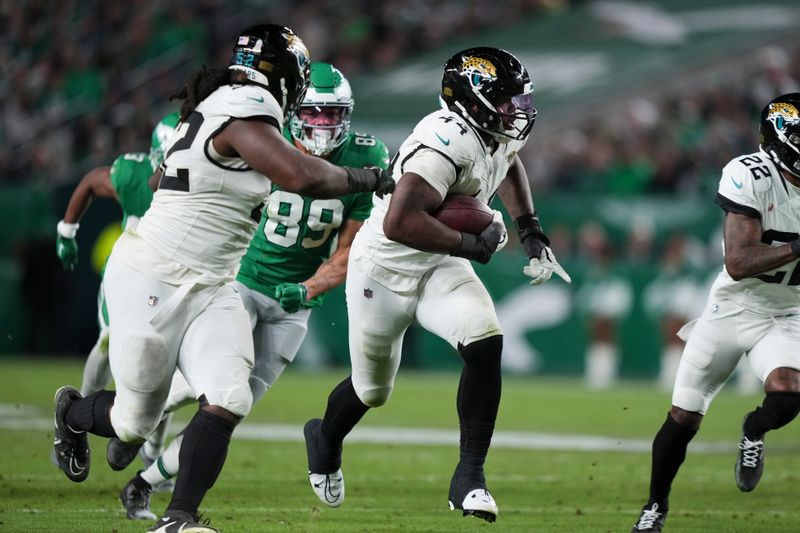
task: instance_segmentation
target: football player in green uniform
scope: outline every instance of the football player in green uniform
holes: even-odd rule
[[[73,271],[78,261],[78,247],[76,236],[81,218],[95,198],[112,198],[118,202],[123,211],[122,228],[134,227],[151,203],[155,183],[149,183],[149,179],[163,159],[166,142],[174,131],[179,119],[178,113],[172,113],[161,119],[152,132],[150,152],[125,153],[119,156],[110,167],[106,166],[93,169],[83,177],[73,192],[63,218],[57,225],[57,254],[64,268],[69,271]],[[108,321],[101,284],[98,296],[98,319],[100,334],[86,361],[80,393],[85,396],[103,388],[111,379],[108,357]]]
[[[315,199],[284,191],[273,183],[269,201],[262,216],[259,227],[241,264],[236,285],[251,319],[256,360],[249,380],[254,404],[261,399],[295,357],[305,336],[311,308],[321,306],[328,291],[344,282],[351,243],[372,209],[372,193],[354,193],[334,199]],[[349,84],[339,70],[327,63],[316,62],[311,65],[310,86],[289,128],[284,128],[284,136],[301,150],[341,166],[387,168],[389,161],[386,145],[374,137],[351,132],[349,128],[354,102]],[[180,434],[155,462],[128,482],[119,496],[130,519],[151,519],[155,516],[149,511],[149,496],[154,487],[175,476],[178,470],[181,438]],[[196,401],[195,394],[180,374],[175,374],[166,408],[167,412]],[[162,446],[152,438],[145,445],[145,454]]]

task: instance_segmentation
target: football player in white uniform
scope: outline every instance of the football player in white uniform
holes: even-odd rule
[[[431,215],[450,193],[471,194],[488,204],[497,193],[515,221],[530,263],[524,270],[534,283],[544,282],[555,272],[570,280],[553,256],[534,210],[526,173],[517,154],[526,141],[537,114],[532,105],[532,84],[526,69],[512,54],[500,49],[486,47],[463,50],[445,64],[441,96],[446,107],[423,118],[402,145],[391,166],[398,185],[391,198],[375,199],[373,211],[352,244],[346,283],[352,374],[330,393],[324,419],[311,419],[304,427],[310,484],[319,498],[331,507],[340,505],[344,497],[341,457],[343,440],[369,408],[381,406],[389,399],[399,364],[404,333],[414,320],[458,349],[465,363],[456,399],[461,432],[460,460],[452,478],[449,496],[451,507],[493,522],[499,510],[486,488],[483,467],[491,439],[500,398],[502,335],[491,297],[475,274],[469,260],[486,263],[507,237],[502,218],[498,216],[480,235],[465,234],[445,226]]]
[[[735,158],[723,168],[716,203],[726,212],[724,224],[724,267],[712,286],[704,312],[699,319],[684,326],[679,335],[687,341],[674,384],[671,410],[654,440],[649,498],[632,532],[661,532],[669,506],[668,498],[672,482],[685,457],[688,444],[697,432],[710,404],[744,355],[764,384],[765,398],[762,405],[745,416],[734,473],[738,489],[747,492],[755,488],[763,471],[765,433],[789,424],[800,411],[800,244],[798,232],[800,228],[800,93],[789,93],[774,99],[760,113],[760,151]]]
[[[149,530],[162,533],[200,533],[217,531],[198,521],[197,508],[222,468],[233,428],[249,412],[253,398],[248,381],[253,364],[253,344],[248,314],[233,286],[234,275],[257,227],[273,181],[285,190],[323,198],[365,191],[390,192],[394,181],[379,170],[337,167],[320,158],[303,154],[284,139],[280,129],[302,100],[309,79],[309,56],[304,44],[290,29],[267,23],[245,29],[237,39],[228,69],[204,69],[190,80],[182,93],[181,121],[161,166],[159,187],[148,210],[135,230],[127,230],[116,242],[106,268],[105,289],[110,325],[110,361],[117,392],[102,390],[85,397],[68,385],[56,391],[54,447],[60,467],[72,481],[84,481],[89,469],[88,432],[134,444],[143,442],[161,419],[174,370],[178,367],[199,399],[199,410],[186,428],[180,454],[182,465],[166,515]]]

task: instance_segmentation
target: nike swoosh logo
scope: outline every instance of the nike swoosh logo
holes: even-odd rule
[[[334,494],[331,489],[330,476],[326,476],[325,497],[328,502],[333,503],[340,497],[340,493]],[[338,478],[336,481],[340,482],[342,478]]]
[[[78,466],[76,462],[74,457],[70,457],[69,468],[70,472],[74,475],[78,475],[83,473],[86,469],[86,466],[82,467]]]
[[[168,527],[176,523],[177,522],[169,521],[169,519],[162,519],[162,522],[167,522],[162,525],[157,529],[151,532],[152,533],[167,533],[167,527]],[[182,526],[179,531],[183,530]]]
[[[249,97],[249,96],[246,98],[253,100],[257,102],[262,103],[264,102],[264,98],[262,97],[254,98],[256,97]]]
[[[742,189],[743,185],[743,184],[738,182],[732,177],[731,176],[731,180],[736,188],[738,189]]]
[[[436,137],[446,146],[450,145],[450,141],[451,140],[442,138],[438,133],[435,133]]]

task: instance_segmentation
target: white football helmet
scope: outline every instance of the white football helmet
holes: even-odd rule
[[[311,66],[310,84],[303,100],[291,121],[291,135],[310,153],[317,156],[326,156],[345,141],[350,125],[350,118],[354,105],[354,101],[349,83],[339,70],[327,63],[313,62]]]

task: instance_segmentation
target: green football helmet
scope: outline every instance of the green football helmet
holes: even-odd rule
[[[310,84],[303,100],[291,121],[290,129],[293,137],[311,154],[324,157],[344,142],[350,127],[350,118],[354,105],[354,101],[349,83],[339,70],[327,63],[314,61],[311,65]]]
[[[154,129],[151,136],[151,146],[149,154],[149,158],[153,171],[160,165],[164,158],[167,142],[175,130],[180,119],[180,114],[176,112],[167,115],[161,119]]]

